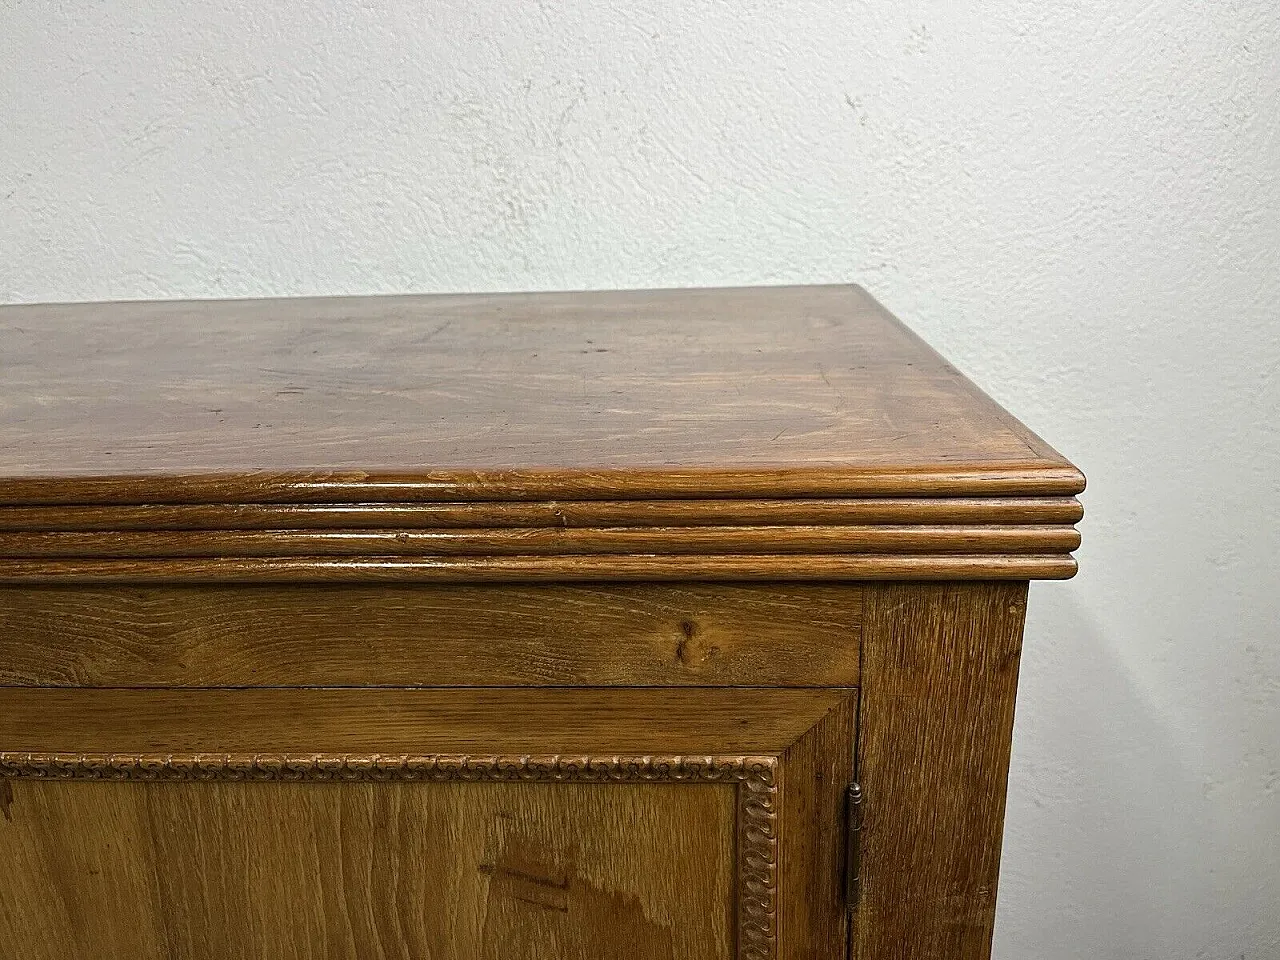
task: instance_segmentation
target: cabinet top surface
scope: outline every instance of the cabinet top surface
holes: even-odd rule
[[[666,291],[421,296],[13,306],[0,308],[0,503],[349,500],[828,496],[859,495],[1070,495],[1083,487],[1080,474],[855,286]]]

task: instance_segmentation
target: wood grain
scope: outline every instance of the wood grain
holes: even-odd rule
[[[83,957],[283,958],[352,957],[596,958],[623,954],[638,958],[733,957],[735,790],[730,786],[669,784],[446,783],[434,784],[78,783],[14,781],[0,830],[0,940],[13,960],[70,960]]]
[[[23,306],[0,308],[0,909],[0,953],[40,956],[631,956],[811,960],[984,960],[989,955],[1026,580],[1072,576],[1082,474],[855,287]],[[859,899],[852,932],[842,903],[843,795],[856,763],[864,797]]]
[[[850,696],[834,706],[829,713],[788,748],[778,768],[779,850],[780,872],[785,882],[778,919],[780,956],[789,960],[826,960],[847,956],[849,923],[843,876],[845,839],[844,794],[854,775],[856,697]]]
[[[598,685],[659,686],[857,686],[862,592],[857,585],[797,584],[687,584],[673,585],[327,585],[95,587],[0,587],[0,684],[74,686],[433,686]]]
[[[0,560],[0,584],[112,584],[350,582],[594,582],[627,581],[664,582],[687,581],[788,581],[1066,579],[1074,575],[1078,566],[1070,555],[921,555],[708,555],[674,556],[616,555],[331,558],[224,558],[96,560],[62,559]]]
[[[1052,462],[946,462],[946,467],[789,467],[772,463],[740,468],[624,468],[581,471],[512,468],[494,472],[446,470],[408,474],[377,470],[231,473],[211,473],[180,477],[150,474],[0,478],[0,505],[106,504],[299,503],[338,503],[482,500],[545,501],[559,499],[718,499],[907,497],[1070,497],[1082,492],[1085,479],[1074,467],[1061,467]]]
[[[559,501],[535,502],[296,504],[63,505],[51,507],[0,506],[0,532],[111,531],[385,529],[483,528],[490,527],[713,526],[907,524],[1074,524],[1084,517],[1080,501],[1070,497],[900,498],[886,497],[861,499]]]
[[[233,754],[240,755],[385,754],[394,755],[457,754],[703,755],[780,754],[845,697],[847,690],[781,689],[764,694],[752,688],[665,689],[601,688],[413,689],[206,689],[184,690],[71,689],[0,687],[0,754]]]
[[[500,917],[493,943],[509,956],[735,956],[742,960],[817,959],[844,951],[839,798],[851,772],[855,691],[665,690],[503,690],[461,691],[207,690],[191,691],[41,690],[0,689],[0,775],[6,818],[0,825],[0,897],[17,929],[35,933],[33,957],[76,957],[86,928],[101,923],[109,955],[199,956],[211,939],[220,956],[252,956],[275,936],[272,955],[330,956],[377,942],[381,956],[495,955],[458,936],[457,916]],[[529,755],[530,743],[567,745],[568,754]],[[676,756],[643,752],[658,741],[682,751]],[[615,937],[647,936],[641,953]],[[518,833],[522,839],[509,858],[502,843]],[[672,840],[683,830],[699,835],[695,844]],[[611,827],[598,843],[599,822]]]
[[[1073,527],[1034,525],[1000,526],[792,526],[604,528],[552,528],[356,531],[239,531],[0,533],[0,558],[127,558],[373,556],[558,556],[650,553],[659,555],[888,553],[919,554],[1066,554],[1077,548],[1081,539]]]
[[[870,960],[986,960],[991,948],[1007,777],[1027,584],[885,584],[866,587],[863,678],[859,719],[858,779],[864,791],[860,897],[856,915],[855,958]]]
[[[1083,488],[1080,473],[1001,409],[855,286],[717,290],[20,306],[0,308],[0,352],[6,367],[0,394],[0,502],[10,504],[316,501],[320,502],[968,495],[1073,495]]]

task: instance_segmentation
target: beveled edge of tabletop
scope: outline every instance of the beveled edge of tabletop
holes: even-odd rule
[[[483,501],[487,502],[569,500],[734,499],[807,497],[1073,496],[1085,490],[1085,476],[1063,458],[1027,462],[842,468],[838,466],[662,467],[587,470],[554,468],[474,470],[426,470],[419,473],[367,471],[260,472],[191,474],[67,475],[52,477],[0,477],[0,506],[47,504],[355,503]]]
[[[192,462],[174,471],[0,475],[0,583],[396,581],[998,579],[1071,577],[1084,476],[1048,444],[1004,410],[858,286],[847,285],[931,367],[937,369],[1020,444],[1027,456],[1011,460],[899,462],[723,462],[715,466],[641,463],[620,467],[512,465],[461,469],[403,466],[393,468],[202,471]]]

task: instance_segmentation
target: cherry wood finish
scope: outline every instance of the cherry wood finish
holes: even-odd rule
[[[0,307],[0,941],[13,957],[558,958],[617,956],[761,960],[985,960],[989,954],[1027,580],[1071,577],[1083,476],[854,286],[761,289]]]

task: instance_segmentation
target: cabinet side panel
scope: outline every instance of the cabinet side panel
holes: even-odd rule
[[[990,955],[1016,688],[1027,588],[1021,583],[870,584],[866,590],[862,697],[859,716],[859,778],[865,797],[861,836],[860,889],[854,932],[857,960],[986,960]]]

